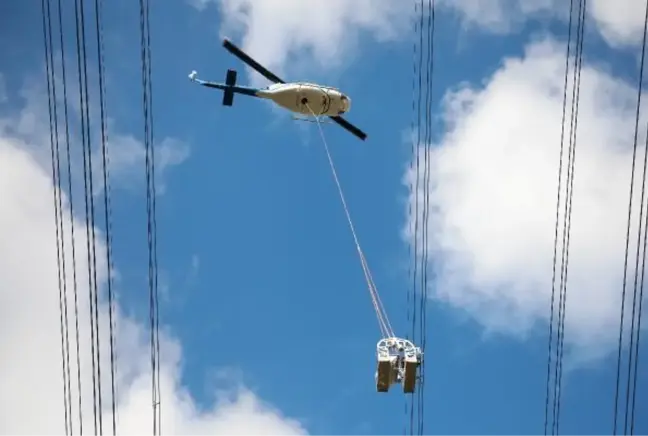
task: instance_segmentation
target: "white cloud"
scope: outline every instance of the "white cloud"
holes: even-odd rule
[[[539,14],[554,15],[565,20],[569,17],[570,1],[558,0],[439,0],[439,5],[457,11],[466,25],[476,25],[498,33],[506,33],[514,30],[516,26],[527,20],[534,18]],[[645,0],[588,0],[587,5],[588,14],[608,43],[614,46],[634,44],[641,42],[645,12]],[[574,17],[579,6],[574,0]]]
[[[46,85],[41,78],[32,77],[27,79],[20,93],[24,103],[14,114],[0,120],[0,135],[22,140],[43,168],[50,168],[51,162],[49,116]],[[144,186],[145,150],[143,142],[131,134],[120,131],[116,126],[115,120],[107,116],[106,123],[107,133],[108,167],[117,187],[129,189],[139,189]],[[190,148],[188,144],[176,138],[167,137],[155,142],[156,183],[159,193],[163,193],[165,189],[165,177],[171,168],[185,162],[190,157]],[[72,154],[73,179],[83,181],[83,165],[82,154],[79,146],[81,142],[80,123],[80,108],[78,98],[78,84],[68,78],[67,89],[68,99],[70,144],[77,144]],[[90,101],[91,135],[94,193],[99,194],[103,187],[101,141],[101,134],[99,122],[98,100]],[[61,79],[57,75],[57,110],[59,142],[62,171],[65,171],[65,152],[66,142],[64,124],[63,88]],[[96,96],[91,88],[90,94]]]
[[[0,434],[63,434],[63,413],[58,291],[53,208],[52,179],[30,152],[34,148],[16,139],[0,137],[0,195],[3,211],[0,215],[0,349],[2,357],[0,361]],[[299,434],[305,431],[298,422],[283,418],[279,412],[264,404],[242,386],[217,395],[218,402],[209,407],[200,407],[185,388],[180,385],[181,353],[180,344],[168,334],[162,335],[161,382],[163,431],[168,434],[180,433],[223,434]],[[152,422],[148,338],[145,326],[123,315],[117,306],[118,394],[118,424],[120,434],[149,434]],[[83,410],[84,432],[92,432],[92,408],[88,295],[85,228],[81,220],[65,215],[67,265],[71,369],[73,390],[73,417],[77,417],[76,375],[71,260],[70,224],[74,219],[78,268],[81,363],[83,384]],[[110,432],[107,304],[104,289],[106,273],[101,236],[97,233],[98,281],[101,294],[100,318],[104,431]]]
[[[590,12],[596,21],[600,31],[606,40],[613,45],[637,44],[641,42],[642,38],[646,6],[646,2],[641,0],[618,0],[614,2],[603,0],[593,0],[590,6]]]
[[[438,277],[433,289],[434,297],[468,313],[489,330],[524,336],[539,322],[542,326],[548,320],[551,280],[564,64],[564,46],[546,40],[529,46],[523,58],[511,58],[481,87],[464,86],[445,95],[444,117],[448,130],[438,144],[427,150],[430,166],[429,248]],[[604,353],[615,340],[618,329],[636,93],[633,87],[591,66],[583,65],[569,263],[566,341],[578,347],[579,354]],[[407,178],[411,182],[414,173],[408,172]]]
[[[222,18],[222,35],[243,34],[241,47],[261,63],[281,76],[290,62],[289,72],[295,81],[300,70],[304,70],[305,64],[295,64],[294,54],[310,56],[300,57],[312,70],[338,67],[348,60],[349,51],[353,50],[360,32],[365,32],[381,40],[394,38],[403,29],[409,29],[408,22],[413,6],[401,0],[317,0],[305,2],[301,0],[194,0],[190,3],[202,11],[209,2],[218,4]],[[256,74],[251,76],[258,85],[264,81]]]
[[[146,154],[144,144],[131,135],[117,135],[108,142],[108,166],[111,176],[115,177],[115,184],[123,187],[140,189],[141,185],[145,186],[144,177]],[[190,147],[185,142],[171,138],[165,138],[154,146],[155,159],[156,191],[159,195],[166,191],[165,174],[172,167],[182,163],[190,156]],[[93,164],[96,168],[97,175],[102,168],[101,153],[98,149],[93,158]]]
[[[494,32],[503,33],[512,31],[517,25],[530,18],[531,15],[544,12],[554,12],[562,5],[569,9],[569,1],[551,0],[438,0],[438,5],[442,7],[452,9],[460,13],[464,24],[469,25],[476,25],[487,29]]]

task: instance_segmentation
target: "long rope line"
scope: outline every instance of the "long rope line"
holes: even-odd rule
[[[385,325],[387,328],[380,332],[385,336],[393,337],[393,330],[390,323],[383,314],[386,314],[386,310],[385,310],[379,295],[377,292],[372,292],[372,302],[381,320],[381,325]],[[363,252],[360,252],[360,257],[364,272],[365,272],[365,277],[368,281],[369,285],[371,289],[376,290],[377,288],[374,281],[366,259]]]
[[[369,291],[383,337],[393,337],[394,333],[385,311],[380,302],[380,298],[374,283],[365,257],[359,242],[357,235],[341,185],[338,178],[337,174],[323,130],[321,126],[321,122],[318,115],[317,116],[307,103],[306,105],[317,122],[318,128],[327,157],[332,174],[337,187],[338,192],[354,241],[361,263]]]

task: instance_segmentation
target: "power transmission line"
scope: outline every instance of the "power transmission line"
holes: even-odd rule
[[[646,39],[648,27],[648,3],[647,1],[645,15],[639,78],[635,119],[635,127],[633,141],[633,151],[629,192],[628,211],[624,259],[624,268],[621,298],[616,380],[614,404],[613,427],[613,434],[617,434],[621,369],[626,292],[630,235],[634,188],[634,182],[641,102],[645,57]],[[642,268],[641,288],[639,306],[639,314],[637,318],[637,331],[636,342],[633,347],[634,332],[635,328],[634,324],[637,293],[637,279],[639,259],[639,252],[642,228],[641,215],[643,211],[643,202],[645,185],[646,155],[644,155],[644,174],[642,182],[642,189],[639,222],[637,255],[635,271],[635,281],[634,285],[630,343],[629,347],[628,378],[626,389],[626,409],[624,421],[624,434],[628,434],[628,424],[632,435],[634,430],[634,416],[636,393],[636,373],[639,344],[639,337],[643,291],[643,275],[645,259],[645,235],[644,239],[644,248]],[[634,352],[634,383],[631,383],[633,365],[633,350]],[[630,409],[630,423],[628,423],[628,409]],[[644,153],[648,152],[648,141]],[[648,212],[645,217],[648,221]],[[632,387],[632,395],[629,393]]]

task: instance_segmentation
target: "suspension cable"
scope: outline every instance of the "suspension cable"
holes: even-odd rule
[[[113,435],[117,434],[116,399],[116,371],[114,323],[114,299],[112,281],[113,264],[112,259],[112,244],[110,194],[108,159],[107,130],[105,116],[105,97],[103,43],[102,8],[104,0],[95,0],[96,45],[97,49],[99,88],[99,97],[101,140],[102,171],[104,190],[104,216],[106,229],[105,233],[106,255],[108,274],[107,273],[109,345],[110,359],[112,427]]]
[[[566,221],[564,234],[567,238],[563,241],[564,249],[562,261],[563,265],[561,275],[562,310],[560,311],[559,320],[557,356],[556,386],[554,423],[555,427],[555,434],[559,434],[560,414],[564,345],[568,272],[572,214],[574,176],[577,139],[578,120],[580,96],[580,89],[582,65],[584,33],[585,28],[587,0],[581,0],[579,11],[579,24],[577,37],[571,114],[570,135],[570,147],[571,153],[568,166],[568,187],[567,201],[565,213]]]
[[[421,137],[423,81],[423,53],[424,43],[423,32],[425,12],[424,0],[420,0],[417,9],[415,1],[415,12],[414,16],[415,24],[415,33],[418,28],[418,71],[414,66],[414,73],[417,77],[418,90],[416,104],[412,101],[412,126],[415,122],[414,119],[416,114],[416,124],[417,130],[416,141],[412,141],[412,160],[409,167],[415,174],[415,178],[409,190],[414,192],[413,245],[412,268],[410,276],[411,280],[411,290],[407,293],[412,295],[412,311],[411,324],[411,342],[417,342],[417,314],[419,310],[417,302],[417,291],[419,280],[419,262],[419,258],[422,254],[419,247],[419,228],[420,222],[419,203],[419,187],[421,176],[420,154],[419,152],[422,141]],[[413,397],[410,405],[409,422],[410,434],[414,435],[415,403],[420,404],[418,394],[417,397]],[[415,39],[414,55],[416,55],[416,37]],[[420,405],[415,410],[420,413]],[[416,64],[416,56],[413,64]]]
[[[63,246],[64,241],[63,224],[60,211],[60,167],[57,110],[57,104],[53,58],[52,54],[51,15],[49,0],[41,0],[45,50],[45,59],[47,78],[48,106],[52,172],[55,228],[58,283],[60,321],[61,347],[63,394],[64,418],[65,435],[72,434],[70,386],[69,379],[69,346],[66,355],[67,319],[67,306],[64,302],[66,294],[65,282],[65,272]]]
[[[434,0],[428,0],[427,37],[426,94],[424,148],[425,146],[423,177],[423,214],[421,269],[422,267],[421,280],[420,325],[421,350],[424,357],[427,338],[427,310],[428,288],[429,256],[428,242],[429,234],[428,217],[430,206],[430,188],[431,158],[427,148],[432,141],[432,101],[434,66],[434,42],[436,19]],[[418,397],[418,434],[424,434],[424,413],[425,397],[424,393],[425,367],[423,360],[420,370]]]
[[[644,152],[644,164],[641,187],[635,268],[634,275],[634,286],[632,298],[632,310],[630,322],[630,332],[628,356],[628,369],[625,402],[625,413],[623,427],[623,434],[634,434],[634,425],[639,343],[641,324],[641,316],[645,267],[648,218],[648,210],[645,216],[645,224],[642,219],[644,212],[644,205],[648,152],[648,138],[647,136]],[[617,430],[618,408],[620,384],[621,355],[623,344],[623,339],[628,249],[631,223],[632,199],[634,180],[636,149],[637,145],[645,55],[646,41],[648,26],[648,3],[647,1],[644,23],[643,39],[636,112],[630,192],[624,268],[624,280],[623,284],[619,332],[614,413],[614,435]],[[641,265],[641,282],[638,293],[638,283],[642,231],[643,235],[643,249]],[[637,316],[637,298],[639,298],[639,312]],[[635,318],[638,324],[635,329]]]
[[[420,106],[420,92],[417,93],[416,81],[417,73],[417,54],[418,46],[416,36],[419,28],[418,23],[418,1],[412,1],[414,8],[412,18],[413,33],[412,44],[412,78],[411,87],[412,91],[411,110],[411,122],[410,127],[412,136],[415,128],[416,108],[416,97],[418,93],[419,104]],[[409,428],[411,433],[413,430],[413,397],[409,396],[404,396],[404,415],[406,419],[403,428],[403,436],[408,434],[407,416],[409,416]],[[408,256],[409,258],[408,277],[414,284],[417,265],[416,259],[417,253],[414,249],[416,242],[408,244]],[[413,210],[413,202],[416,206],[417,201],[409,201],[407,213],[408,219],[409,234],[417,240],[417,235],[414,230],[418,217]],[[406,317],[408,327],[412,318],[411,306],[413,301],[415,306],[415,293],[413,288],[408,286],[406,290]],[[414,192],[414,183],[410,176],[409,184],[409,191],[414,193],[414,198],[417,199],[418,192]],[[412,137],[411,146],[411,152],[412,158],[417,152],[417,145]],[[414,158],[410,159],[409,168],[410,175],[414,173]],[[407,334],[407,339],[410,339],[410,334]]]
[[[634,188],[634,181],[640,114],[645,56],[646,41],[648,26],[648,2],[644,22],[644,28],[642,46],[642,53],[641,57],[636,109],[631,172],[629,191],[628,209],[624,259],[624,268],[621,297],[617,361],[616,381],[613,420],[613,434],[617,435],[617,428],[621,371],[621,359],[623,344],[624,316],[625,312],[625,305],[629,249],[631,222]]]
[[[344,195],[329,149],[319,118],[307,103],[305,104],[317,122],[318,128],[327,157],[329,164],[347,220],[349,227],[351,231],[365,277],[370,295],[382,334],[384,338],[390,337],[394,337],[394,333],[378,293],[358,238],[356,232]]]
[[[143,99],[145,160],[146,171],[147,223],[149,302],[150,337],[151,385],[153,420],[153,434],[156,435],[161,433],[160,390],[159,383],[160,377],[159,358],[159,312],[157,266],[157,241],[155,201],[156,194],[155,183],[155,166],[154,161],[152,101],[150,39],[149,10],[148,0],[140,0],[140,33]]]
[[[563,99],[561,128],[557,194],[553,260],[552,283],[551,293],[549,331],[546,388],[545,411],[544,434],[547,435],[549,420],[549,409],[551,378],[551,373],[554,314],[557,255],[559,224],[559,218],[562,178],[563,155],[567,97],[569,64],[571,43],[572,27],[572,13],[574,0],[570,0],[570,4],[568,30],[568,36],[565,60],[565,68],[563,92]]]

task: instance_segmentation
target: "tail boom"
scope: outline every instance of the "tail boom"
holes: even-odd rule
[[[259,93],[259,89],[250,87],[236,85],[237,73],[236,71],[231,69],[227,71],[225,83],[220,83],[205,81],[197,78],[197,74],[194,70],[189,76],[191,80],[203,86],[223,90],[223,99],[222,104],[225,106],[232,106],[233,102],[234,94],[241,94],[256,97],[260,97]]]

